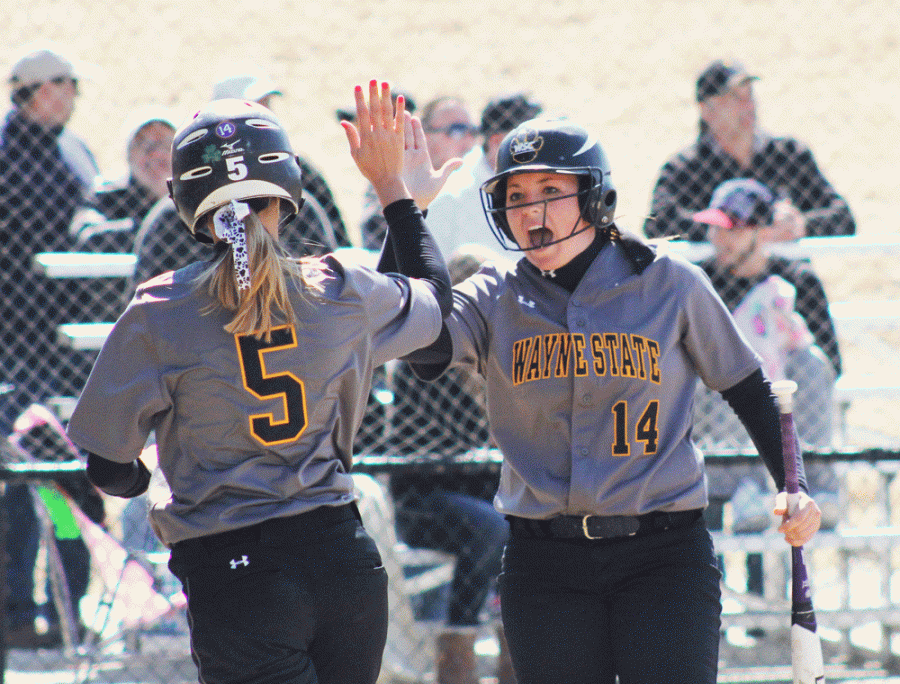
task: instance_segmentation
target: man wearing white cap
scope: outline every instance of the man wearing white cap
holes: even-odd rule
[[[0,130],[0,244],[4,245],[0,261],[0,367],[11,390],[0,398],[0,430],[9,435],[14,419],[29,405],[56,396],[77,396],[91,366],[91,356],[62,347],[57,340],[57,325],[69,317],[72,298],[61,283],[36,274],[32,258],[37,252],[66,250],[70,246],[68,226],[77,208],[87,202],[99,168],[86,144],[66,128],[78,94],[78,80],[85,75],[83,65],[77,64],[57,47],[47,43],[25,47],[9,71],[12,107]],[[3,501],[11,528],[17,531],[7,539],[8,567],[7,644],[31,647],[46,645],[60,635],[36,634],[33,573],[37,552],[38,525],[26,485],[9,486]],[[85,593],[89,577],[89,557],[81,539],[60,546],[74,608]]]
[[[86,144],[65,127],[73,113],[82,69],[51,45],[28,47],[12,67],[9,78],[13,108],[6,117],[0,139],[2,143],[0,220],[7,221],[14,212],[18,221],[26,221],[30,229],[44,232],[49,247],[60,247],[66,242],[66,232],[57,230],[61,223],[66,226],[73,212],[88,196],[98,169],[95,159]]]
[[[212,100],[231,98],[253,101],[270,108],[272,97],[282,95],[281,91],[269,76],[259,70],[248,70],[247,72],[228,76],[216,82],[213,86],[213,93]]]

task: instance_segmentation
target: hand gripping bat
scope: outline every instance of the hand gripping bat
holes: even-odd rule
[[[823,659],[809,583],[802,547],[791,547],[792,563],[791,655],[794,684],[825,684]],[[785,469],[785,485],[790,515],[795,512],[798,504],[799,492],[798,463],[800,458],[793,416],[793,395],[798,385],[792,381],[779,381],[772,384],[772,389],[779,407],[782,444]]]

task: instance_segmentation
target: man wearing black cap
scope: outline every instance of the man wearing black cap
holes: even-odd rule
[[[427,222],[442,253],[447,259],[463,244],[479,244],[495,251],[499,245],[492,235],[483,212],[480,194],[480,186],[493,175],[498,148],[505,135],[520,124],[541,114],[543,107],[523,94],[515,94],[490,101],[482,112],[480,130],[482,145],[474,147],[464,158],[463,165],[452,174],[441,192],[428,207]]]
[[[807,236],[848,235],[855,233],[855,223],[846,201],[835,191],[819,169],[811,152],[805,144],[791,137],[776,137],[758,128],[753,89],[754,76],[739,63],[716,60],[706,67],[696,81],[696,95],[700,116],[700,133],[695,143],[673,156],[663,166],[653,192],[650,214],[643,227],[648,237],[677,236],[692,240],[706,240],[706,227],[692,220],[692,214],[707,207],[716,186],[725,181],[736,178],[753,178],[769,186],[779,199],[775,213],[776,239],[787,240]]]

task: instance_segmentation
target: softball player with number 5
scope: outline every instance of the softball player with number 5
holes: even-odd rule
[[[382,201],[402,275],[386,275],[335,257],[297,260],[288,257],[278,242],[278,230],[301,206],[301,171],[282,126],[268,109],[247,101],[221,100],[206,105],[175,134],[171,193],[181,216],[196,239],[215,242],[214,257],[144,283],[114,328],[98,358],[68,427],[71,438],[89,453],[87,471],[92,481],[108,494],[130,498],[145,490],[150,476],[138,457],[151,431],[155,433],[160,465],[173,495],[151,511],[152,526],[171,551],[170,567],[187,594],[192,653],[202,683],[347,684],[376,682],[387,631],[387,578],[376,545],[361,526],[350,475],[353,440],[364,414],[373,368],[435,339],[451,303],[449,273],[401,178],[405,142],[414,125],[399,99],[395,116],[388,86],[371,83],[368,105],[360,87],[356,94],[359,129],[347,128],[351,153]]]
[[[454,289],[454,309],[435,344],[412,355],[420,376],[433,379],[452,363],[480,372],[486,379],[490,429],[504,459],[495,505],[510,520],[511,532],[500,577],[502,616],[519,684],[567,683],[622,684],[713,684],[716,680],[721,601],[715,554],[701,514],[707,502],[702,456],[691,441],[692,396],[697,378],[723,394],[746,425],[779,488],[784,484],[778,413],[758,358],[738,333],[728,311],[698,267],[662,253],[640,239],[620,233],[613,220],[616,200],[607,159],[595,137],[567,120],[531,120],[508,134],[501,145],[496,173],[481,189],[489,226],[503,247],[525,253],[513,267],[487,266]],[[780,529],[792,545],[806,544],[819,527],[819,510],[806,494],[796,514],[788,518],[782,493],[773,510],[785,517]]]

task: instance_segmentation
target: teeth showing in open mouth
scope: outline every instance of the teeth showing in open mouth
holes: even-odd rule
[[[542,226],[537,226],[529,230],[529,237],[532,248],[542,247],[552,241],[553,237],[552,231]]]

